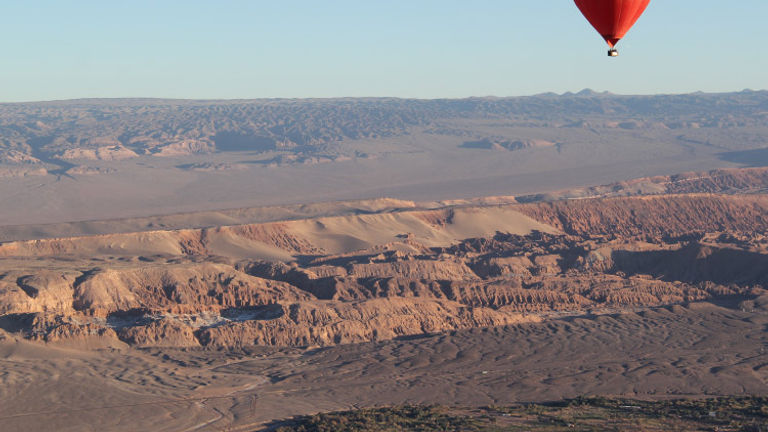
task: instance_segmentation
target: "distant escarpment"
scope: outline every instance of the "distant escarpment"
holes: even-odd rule
[[[285,346],[334,345],[544,320],[552,316],[612,313],[665,305],[712,301],[755,310],[768,303],[768,195],[680,194],[637,197],[606,198],[492,206],[473,206],[332,217],[192,230],[162,231],[5,243],[0,246],[0,327],[4,335],[57,343],[101,341],[139,346],[230,347],[254,345]]]
[[[668,176],[647,177],[608,184],[583,188],[577,188],[543,194],[526,195],[517,197],[517,201],[525,203],[568,199],[620,197],[644,195],[683,194],[708,193],[742,194],[749,193],[763,193],[768,191],[768,167],[751,168],[718,169],[705,172],[690,172]]]
[[[761,232],[768,230],[768,196],[760,194],[731,196],[724,195],[693,194],[676,196],[655,196],[624,198],[614,198],[595,200],[569,200],[518,206],[517,210],[538,221],[573,235],[607,235],[627,237],[674,237],[694,233],[723,231],[750,232],[754,231]]]

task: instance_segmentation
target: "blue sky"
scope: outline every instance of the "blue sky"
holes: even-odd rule
[[[768,25],[768,0],[652,0],[647,13],[619,46],[621,58],[608,59],[604,42],[582,17],[571,0],[225,0],[39,1],[7,0],[0,5],[0,102],[99,97],[235,98],[290,97],[389,96],[429,98],[497,95],[508,96],[593,89],[635,94],[768,89]]]

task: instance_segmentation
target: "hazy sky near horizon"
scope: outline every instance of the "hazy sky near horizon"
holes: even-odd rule
[[[619,47],[622,56],[612,60],[605,55],[607,47],[570,0],[322,0],[216,0],[134,0],[127,2],[97,0],[45,0],[33,2],[7,0],[0,5],[0,102],[102,97],[231,98],[382,96],[430,98],[480,96],[509,96],[591,89],[621,93],[677,93],[701,90],[713,92],[768,88],[768,31],[765,24],[768,8],[767,0],[652,0],[649,9]]]

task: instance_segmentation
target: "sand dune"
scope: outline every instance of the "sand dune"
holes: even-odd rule
[[[179,229],[150,228],[150,219],[126,220],[117,230],[139,227],[137,231],[11,241],[0,245],[0,430],[137,430],[257,430],[265,422],[294,415],[369,405],[410,402],[479,405],[550,400],[589,394],[655,398],[768,393],[767,338],[768,199],[761,187],[766,177],[758,170],[683,176],[693,193],[658,193],[683,186],[678,180],[653,180],[652,196],[615,196],[598,187],[578,199],[517,203],[510,197],[426,203],[387,200],[193,214],[158,218]],[[216,226],[189,228],[188,223],[218,222]],[[93,222],[88,229],[101,230],[109,224]],[[62,226],[40,230],[44,237]]]
[[[765,196],[691,194],[564,201],[553,203],[459,206],[434,210],[406,210],[199,229],[131,233],[12,242],[0,245],[0,312],[4,313],[0,327],[29,339],[60,343],[121,345],[235,347],[254,345],[299,346],[362,342],[426,333],[551,318],[563,314],[580,314],[711,300],[729,296],[747,301],[761,294],[766,278],[759,269],[768,254]],[[381,313],[374,318],[369,311],[376,309]]]
[[[755,193],[768,190],[768,168],[742,168],[738,169],[726,169],[642,178],[604,185],[582,188],[573,188],[542,194],[518,196],[495,196],[422,202],[384,198],[368,200],[334,201],[295,205],[268,206],[211,211],[203,211],[146,217],[72,222],[51,224],[0,225],[0,242],[53,238],[77,237],[95,235],[190,229],[253,224],[324,217],[356,215],[419,210],[444,209],[454,207],[490,206],[512,204],[520,201],[525,203],[571,199],[649,195],[705,193]]]
[[[463,208],[447,210],[383,213],[372,215],[342,216],[252,225],[218,227],[209,229],[146,232],[12,242],[0,244],[0,256],[9,257],[56,256],[119,255],[133,256],[146,255],[179,255],[199,253],[257,259],[289,259],[291,255],[316,253],[331,254],[349,252],[396,241],[405,236],[429,246],[447,246],[461,239],[491,234],[497,231],[526,234],[534,230],[554,232],[552,228],[537,222],[509,207]]]
[[[383,212],[414,208],[417,204],[410,201],[383,198],[379,199],[335,202],[325,202],[296,205],[270,206],[224,210],[183,213],[147,217],[73,222],[65,223],[25,225],[8,225],[0,226],[0,241],[7,241],[70,237],[148,231],[171,230],[260,223],[327,216],[337,216],[353,214]]]

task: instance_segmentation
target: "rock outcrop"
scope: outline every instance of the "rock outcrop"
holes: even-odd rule
[[[449,331],[470,328],[504,325],[539,320],[534,317],[524,317],[520,314],[467,307],[453,302],[419,299],[390,298],[348,303],[297,303],[284,307],[285,314],[277,320],[257,320],[233,323],[222,326],[208,328],[200,332],[200,340],[204,346],[225,347],[255,345],[299,346],[316,345],[329,345],[391,339],[396,337]]]
[[[745,308],[763,309],[768,276],[768,198],[764,195],[721,195],[697,194],[614,198],[447,209],[324,218],[189,230],[148,232],[6,243],[0,246],[0,328],[15,335],[47,342],[86,341],[147,347],[160,346],[194,347],[303,346],[351,343],[540,320],[550,316],[610,312],[733,297]]]

